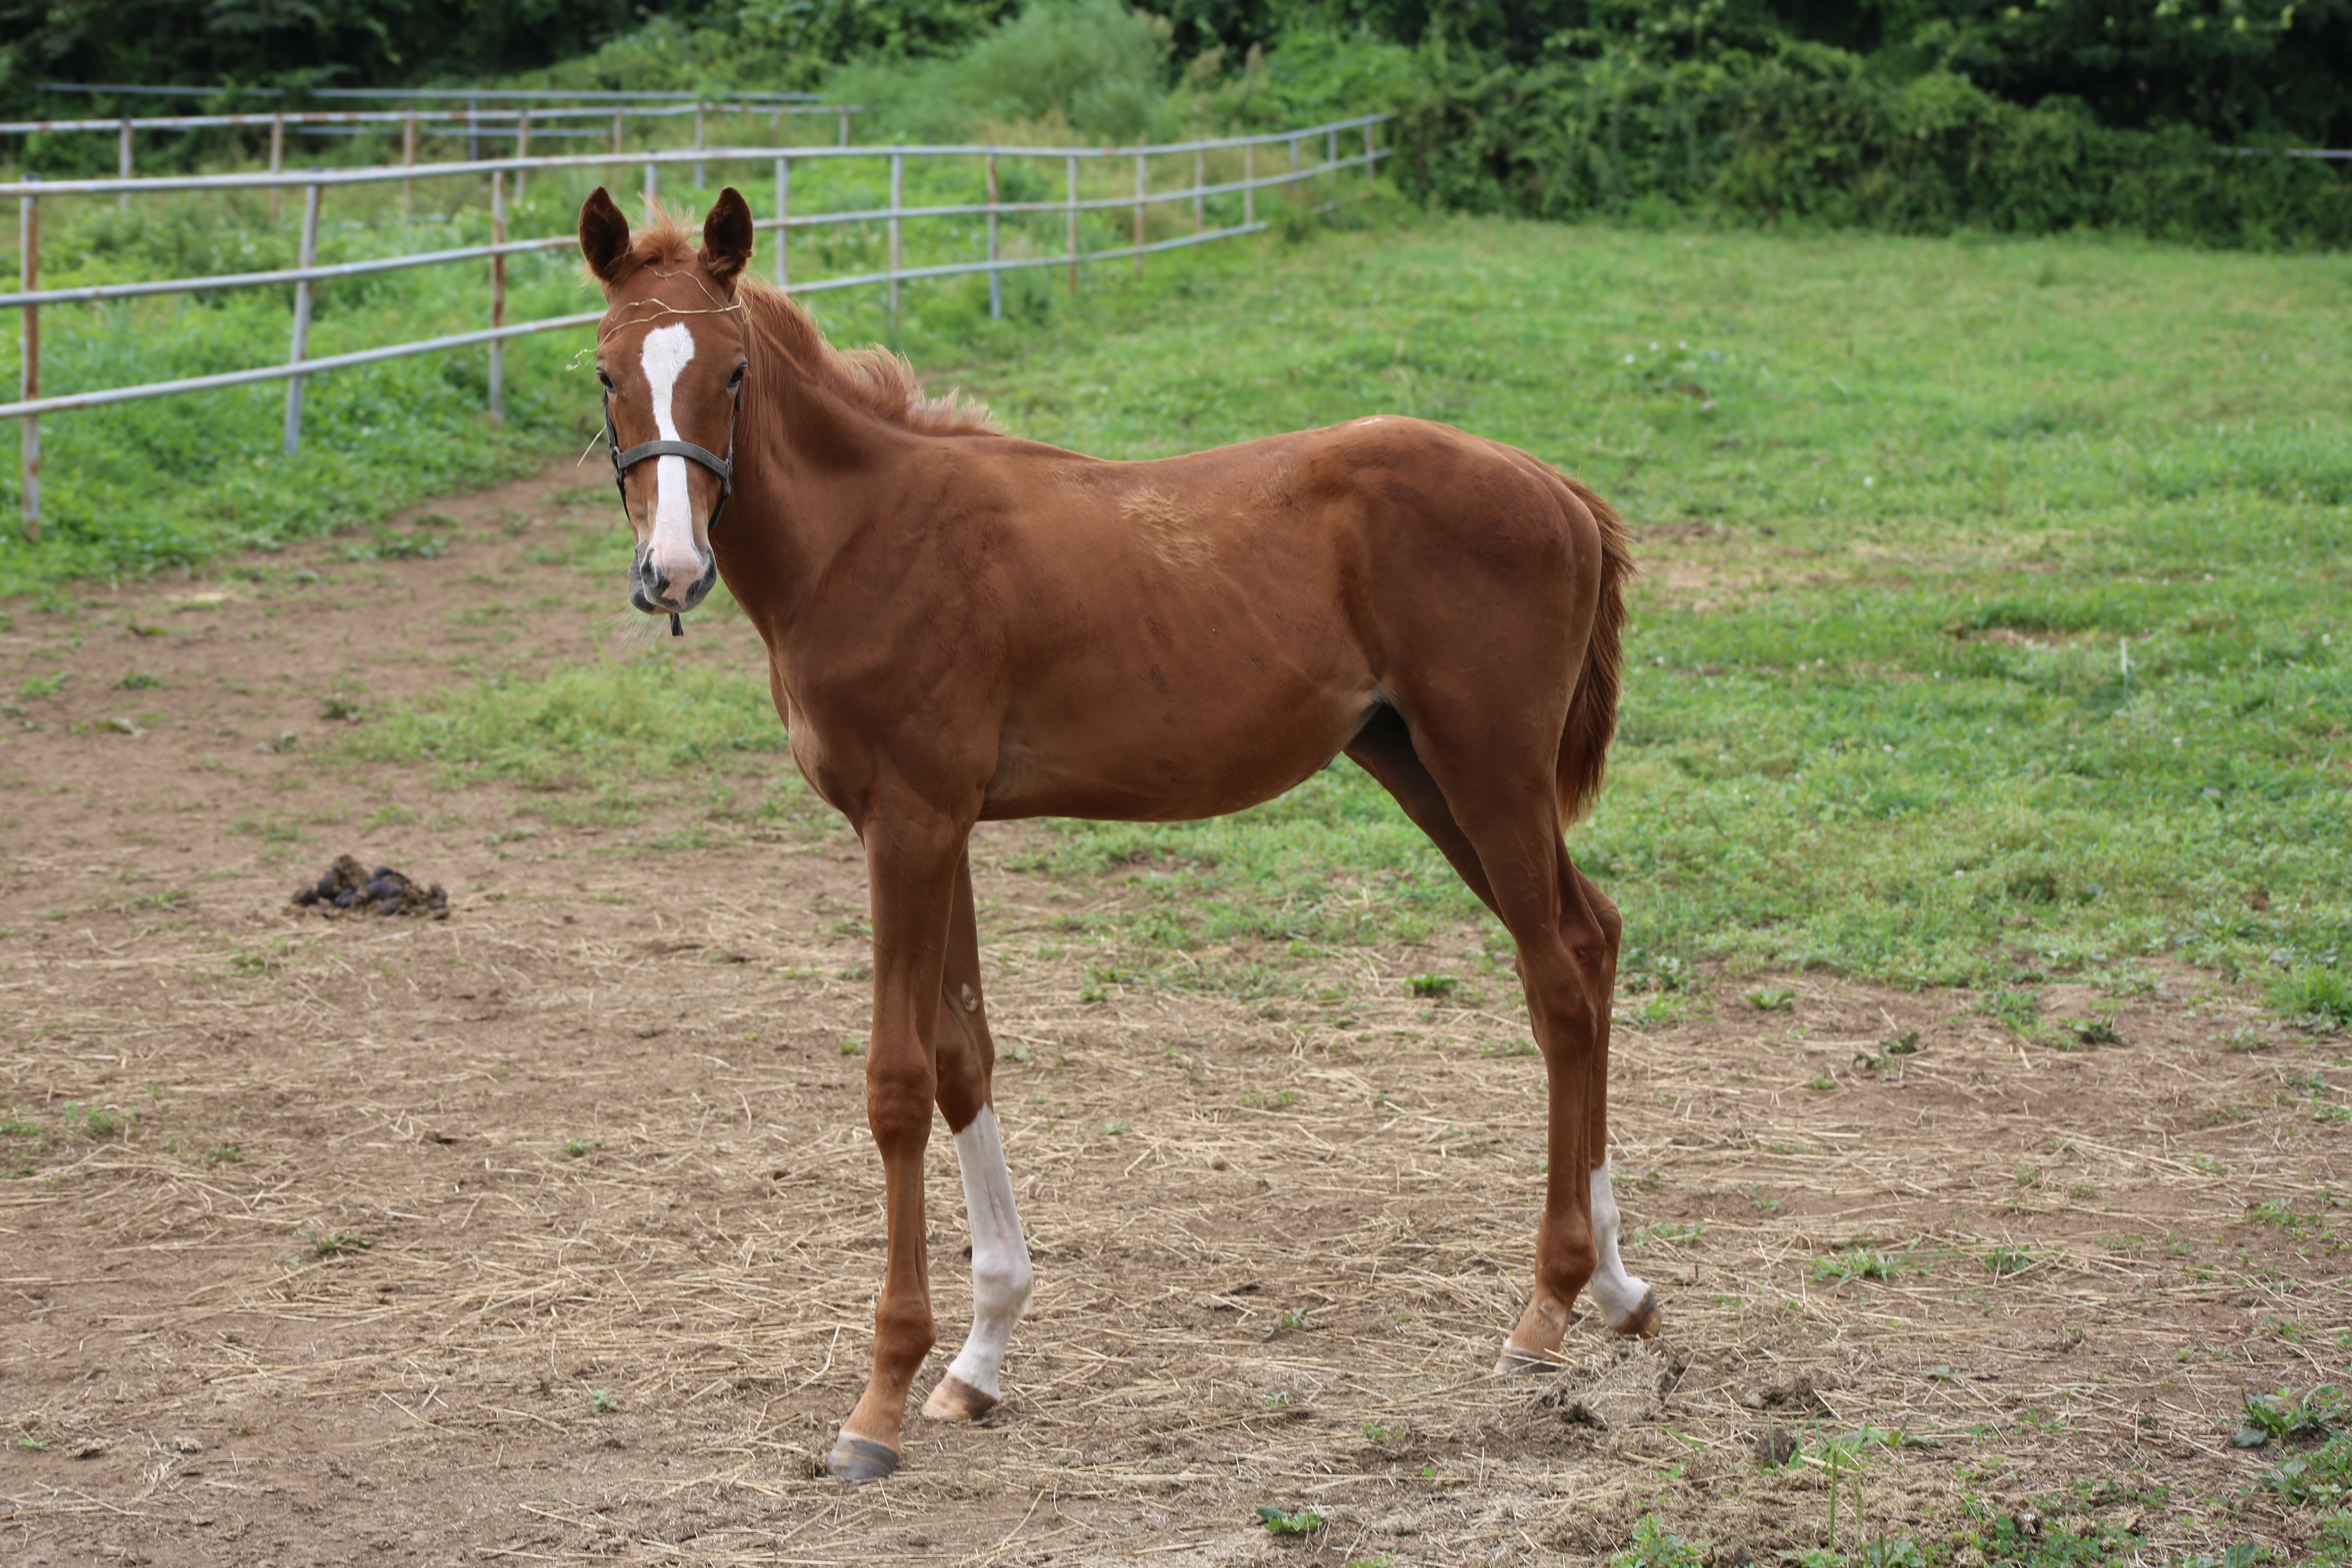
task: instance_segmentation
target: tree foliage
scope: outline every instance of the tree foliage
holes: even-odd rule
[[[640,23],[643,13],[629,0],[0,0],[0,100],[13,112],[61,108],[60,96],[40,91],[42,81],[295,88],[390,86],[433,79],[478,80],[540,66],[585,51]]]

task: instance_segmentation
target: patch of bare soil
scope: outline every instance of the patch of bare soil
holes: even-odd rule
[[[884,1485],[845,1490],[814,1468],[862,1381],[883,1232],[857,1057],[867,1005],[861,859],[837,827],[707,823],[692,789],[654,795],[635,825],[563,826],[504,785],[440,788],[422,771],[320,760],[332,726],[441,682],[595,657],[616,597],[604,500],[567,472],[450,506],[438,556],[351,562],[349,541],[269,561],[263,582],[162,583],[97,595],[70,618],[17,610],[0,650],[0,1557],[14,1564],[544,1562],[1111,1563],[1595,1561],[1650,1511],[1729,1562],[1828,1541],[1819,1437],[1873,1424],[1921,1441],[1873,1453],[1839,1534],[1939,1536],[2049,1500],[2182,1551],[2294,1542],[2299,1521],[2235,1495],[2271,1461],[2228,1446],[2243,1393],[2313,1384],[2344,1360],[2344,1068],[2326,1043],[2259,1031],[2206,979],[2182,972],[2115,1017],[2119,1042],[2065,1052],[2023,1042],[1956,996],[1786,976],[1790,1009],[1761,1011],[1727,983],[1617,1035],[1613,1124],[1633,1268],[1660,1288],[1664,1337],[1625,1346],[1580,1323],[1559,1373],[1497,1382],[1486,1373],[1525,1290],[1541,1176],[1541,1076],[1516,997],[1476,957],[1478,935],[1350,955],[1284,1003],[1118,991],[1090,1003],[1072,914],[1120,897],[1119,881],[1062,886],[1019,868],[1039,828],[990,828],[976,845],[1005,1133],[1040,1277],[998,1414],[971,1427],[909,1422],[906,1469]],[[286,901],[341,850],[449,889],[447,920],[321,919]],[[932,1278],[948,1348],[969,1310],[959,1188],[944,1136],[932,1145]],[[740,618],[694,626],[684,657],[757,664]],[[1322,1516],[1305,1539],[1268,1536],[1259,1505]],[[1452,997],[1413,999],[1404,977],[1445,969],[1465,977]],[[1778,1433],[1801,1462],[1759,1468]]]

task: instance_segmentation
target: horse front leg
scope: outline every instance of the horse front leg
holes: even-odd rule
[[[840,1432],[826,1463],[833,1476],[854,1482],[879,1479],[898,1467],[905,1405],[915,1376],[935,1341],[928,1277],[922,1163],[940,1078],[933,1048],[957,873],[968,826],[927,811],[876,813],[860,826],[867,850],[873,917],[874,1011],[866,1055],[869,1124],[884,1167],[887,1234],[886,1274],[877,1308],[874,1359],[867,1386]]]
[[[994,1051],[987,1023],[977,943],[976,920],[968,847],[959,865],[934,1055],[938,1077],[938,1103],[953,1137],[965,1196],[971,1247],[973,1313],[968,1339],[921,1408],[927,1418],[966,1421],[984,1415],[1001,1402],[999,1373],[1013,1329],[1028,1305],[1034,1280],[992,1102]]]

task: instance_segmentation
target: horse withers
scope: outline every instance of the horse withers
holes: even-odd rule
[[[1605,501],[1523,451],[1427,421],[1381,416],[1156,462],[1108,462],[999,434],[978,407],[923,397],[906,362],[882,350],[838,353],[787,296],[750,276],[753,216],[731,187],[709,211],[700,241],[658,213],[637,233],[601,187],[581,211],[582,254],[608,300],[596,351],[622,496],[637,540],[630,597],[640,611],[684,614],[721,577],[767,646],[772,689],[798,768],[858,833],[871,879],[874,987],[866,1109],[885,1176],[887,1247],[869,1380],[829,1455],[834,1475],[864,1481],[897,1468],[907,1395],[932,1343],[921,1163],[935,1105],[954,1136],[971,1231],[974,1311],[969,1337],[922,1406],[929,1418],[969,1419],[999,1403],[1002,1360],[1034,1280],[992,1100],[992,1065],[967,842],[977,821],[1051,816],[1148,821],[1202,819],[1272,800],[1344,752],[1381,784],[1508,930],[1549,1081],[1549,1163],[1531,1300],[1503,1342],[1498,1372],[1547,1365],[1588,1285],[1610,1329],[1633,1335],[1655,1329],[1655,1300],[1622,1266],[1606,1161],[1605,1087],[1619,913],[1569,859],[1563,834],[1598,793],[1618,698],[1625,531]]]

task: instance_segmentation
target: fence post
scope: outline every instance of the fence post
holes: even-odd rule
[[[655,202],[658,195],[658,163],[649,160],[644,165],[644,184],[643,192],[649,217]]]
[[[1255,225],[1255,142],[1244,142],[1244,190],[1245,226]]]
[[[469,97],[467,100],[467,161],[480,162],[480,126],[478,113],[478,99]]]
[[[1066,220],[1069,293],[1075,298],[1078,290],[1079,220],[1078,216],[1078,160],[1074,154],[1066,159]]]
[[[616,108],[614,114],[612,151],[616,159],[625,152],[625,108]]]
[[[706,147],[706,107],[698,100],[695,104],[694,147],[698,153]],[[698,191],[707,187],[707,171],[705,163],[698,159],[694,163],[694,186]]]
[[[789,187],[789,157],[780,156],[775,159],[777,238],[774,269],[775,282],[779,289],[788,288],[789,273],[788,253]]]
[[[278,112],[272,120],[269,148],[269,173],[274,176],[283,172],[285,116]],[[274,226],[280,216],[281,190],[273,184],[270,191],[269,206],[271,222]]]
[[[903,153],[893,152],[890,162],[890,215],[888,218],[888,321],[890,337],[895,342],[898,334],[900,310],[901,222],[898,213],[903,204]]]
[[[411,110],[404,117],[403,137],[403,166],[413,168],[416,161],[417,121],[415,111]],[[402,201],[401,209],[404,222],[413,217],[414,179],[404,179],[402,185]]]
[[[306,277],[297,281],[289,362],[299,365],[307,356],[308,337],[310,324],[313,284]],[[304,215],[299,248],[299,267],[306,271],[316,265],[318,227],[321,186],[315,183],[306,184]],[[290,458],[299,452],[305,378],[298,375],[289,379],[284,424],[284,450]]]
[[[1136,201],[1133,212],[1134,277],[1139,280],[1143,274],[1143,247],[1145,237],[1145,201],[1148,186],[1148,154],[1139,150],[1135,155]]]
[[[1195,190],[1193,204],[1196,237],[1204,232],[1204,198],[1202,192],[1205,182],[1205,149],[1195,148]]]
[[[987,255],[990,264],[989,276],[990,313],[992,321],[1003,320],[1002,273],[996,263],[1000,260],[1000,216],[996,209],[1000,202],[999,162],[995,153],[992,152],[986,156],[986,197],[989,208],[987,216]]]
[[[39,490],[40,456],[37,416],[26,415],[20,421],[20,472],[23,534],[27,543],[37,543],[40,536]],[[38,288],[38,212],[37,196],[28,194],[20,197],[20,289],[28,293]],[[30,401],[39,396],[38,308],[29,303],[22,308],[22,338],[20,362],[20,400]],[[27,183],[37,182],[39,175],[28,173],[24,176]]]
[[[839,126],[837,145],[845,147],[850,145],[850,120],[848,109],[845,106],[838,114]]]
[[[488,344],[488,416],[493,425],[503,425],[505,407],[503,340],[493,339]],[[491,294],[490,326],[495,330],[506,325],[507,258],[502,253],[491,257]],[[493,246],[504,246],[508,236],[505,171],[499,170],[492,173],[491,209]]]
[[[522,109],[518,114],[515,155],[518,160],[529,157],[530,111]],[[514,200],[520,205],[525,198],[527,171],[519,167],[515,172]]]
[[[118,163],[119,176],[126,180],[131,177],[133,167],[133,127],[131,120],[125,117],[121,123],[119,134]],[[130,205],[130,195],[126,191],[119,195],[118,203],[120,210],[128,211]]]

